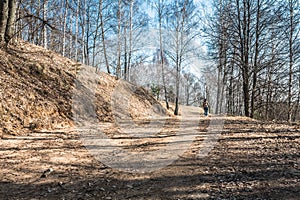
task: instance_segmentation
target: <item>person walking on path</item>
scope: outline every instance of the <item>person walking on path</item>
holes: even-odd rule
[[[208,112],[209,106],[208,108],[209,105],[207,101],[207,99],[204,99],[203,103],[204,115],[207,116],[208,116]]]

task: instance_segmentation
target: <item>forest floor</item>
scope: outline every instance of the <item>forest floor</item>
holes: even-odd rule
[[[182,155],[173,156],[179,152],[174,148],[167,152],[173,160],[168,164],[160,166],[154,169],[148,169],[146,165],[144,170],[137,164],[122,170],[122,162],[117,156],[111,155],[110,161],[121,165],[110,165],[96,158],[83,138],[84,133],[74,129],[65,129],[49,131],[34,131],[21,136],[4,135],[0,144],[0,199],[134,199],[249,199],[300,199],[300,124],[289,125],[285,124],[265,123],[242,117],[219,117],[213,116],[207,117],[201,116],[196,108],[188,107],[186,117],[167,117],[161,129],[156,134],[143,134],[142,139],[137,136],[128,137],[123,133],[118,124],[106,123],[102,124],[104,132],[111,140],[118,140],[119,144],[125,143],[127,148],[132,153],[148,152],[155,163],[157,154],[152,152],[165,147],[170,143],[174,142],[175,147],[182,148]],[[216,134],[213,129],[215,119],[222,123],[222,129]],[[138,127],[149,125],[149,120],[140,120],[135,122]],[[174,136],[178,136],[187,141],[175,141],[169,139]],[[211,145],[205,154],[204,143]],[[45,170],[51,169],[50,173],[43,176]],[[193,136],[187,139],[184,134]],[[180,142],[188,142],[184,145],[179,145]],[[144,164],[141,157],[140,164]],[[210,138],[210,134],[215,136]]]

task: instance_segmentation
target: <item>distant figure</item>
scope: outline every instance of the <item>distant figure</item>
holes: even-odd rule
[[[208,113],[209,105],[206,99],[204,99],[203,103],[204,115],[207,116],[208,116]]]

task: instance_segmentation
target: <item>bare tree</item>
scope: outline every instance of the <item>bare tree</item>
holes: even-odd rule
[[[286,9],[288,14],[287,27],[286,35],[288,39],[288,58],[289,56],[288,63],[289,67],[288,84],[288,119],[286,120],[290,121],[292,120],[293,100],[293,85],[294,69],[295,61],[300,58],[296,56],[296,55],[300,53],[299,44],[299,22],[300,18],[299,7],[299,1],[295,0],[288,0],[286,3]],[[298,14],[297,11],[297,6],[298,8]]]
[[[80,4],[80,0],[77,0],[76,7],[76,13],[74,17],[75,25],[75,34],[74,32],[75,37],[74,42],[75,42],[74,46],[75,52],[75,61],[78,61],[78,43],[79,27],[79,16]]]
[[[8,1],[1,1],[0,4],[0,39],[1,47],[2,45],[5,41],[5,35],[7,23],[8,17]]]
[[[63,27],[62,32],[63,30],[62,46],[62,55],[65,56],[66,49],[66,45],[67,29],[67,24],[68,10],[69,12],[68,5],[69,7],[68,2],[68,0],[65,0],[64,2],[64,6],[65,10],[64,8],[63,21]]]
[[[167,89],[165,77],[165,62],[166,62],[164,50],[163,33],[163,25],[164,19],[166,16],[166,4],[164,0],[158,0],[152,4],[152,6],[156,12],[157,16],[159,33],[159,41],[160,59],[157,60],[161,60],[156,64],[160,64],[161,66],[161,73],[163,85],[164,96],[164,100],[166,104],[166,108],[169,109],[169,105],[168,98],[167,93],[168,95]]]
[[[99,4],[100,8],[99,11],[100,17],[99,15],[100,19],[101,33],[102,44],[103,48],[103,53],[105,61],[105,66],[106,64],[107,72],[110,74],[111,73],[110,70],[107,54],[106,46],[105,33],[104,25],[103,12],[103,1],[101,0],[99,0]]]
[[[46,48],[47,50],[48,46],[48,41],[47,24],[43,24],[43,44],[44,48]],[[48,9],[48,0],[44,0],[43,3],[43,20],[46,21],[47,21]]]
[[[88,50],[88,46],[89,42],[88,39],[88,35],[86,38],[85,36],[89,34],[88,30],[89,24],[87,23],[87,19],[89,16],[89,8],[87,8],[87,4],[86,0],[83,1],[82,18],[82,31],[81,36],[82,40],[81,51],[82,63],[86,64],[87,63],[88,65],[88,54],[87,56]]]
[[[126,63],[125,61],[124,75],[124,79],[127,80],[129,79],[130,75],[129,76],[130,71],[128,70],[130,70],[132,55],[132,49],[133,31],[133,10],[134,0],[130,0],[129,19],[129,45],[128,58],[128,62],[127,59],[127,50],[124,51],[126,51],[125,55]],[[126,43],[125,45],[125,49],[127,47]],[[125,39],[126,41],[126,38]]]
[[[280,8],[276,3],[276,0],[268,1],[263,1],[237,0],[233,1],[227,0],[216,0],[214,5],[215,15],[207,18],[209,22],[205,30],[206,36],[209,38],[210,50],[212,57],[218,65],[218,76],[217,109],[222,106],[218,104],[223,96],[223,88],[219,88],[222,81],[224,86],[229,80],[229,83],[226,89],[228,98],[227,105],[229,111],[235,113],[240,106],[235,106],[236,103],[240,104],[236,97],[240,97],[239,90],[234,88],[241,86],[242,84],[243,114],[247,116],[253,117],[257,114],[261,115],[259,106],[266,106],[269,113],[269,105],[272,101],[275,90],[277,96],[281,89],[283,77],[279,78],[280,73],[274,74],[274,70],[284,67],[284,60],[283,56],[285,48],[281,32],[280,17],[275,15],[281,15]],[[267,98],[262,98],[265,94]]]
[[[176,70],[175,77],[175,105],[174,114],[177,115],[179,114],[179,103],[181,71],[186,60],[188,60],[189,53],[194,50],[192,44],[199,32],[195,31],[198,27],[198,21],[196,13],[196,8],[192,0],[177,0],[168,7],[170,8],[167,21],[168,21],[168,29],[172,30],[173,32],[172,38],[169,38],[168,51],[168,55],[174,63],[175,69]]]
[[[121,78],[121,44],[122,46],[121,39],[121,31],[122,15],[122,1],[120,0],[118,0],[118,4],[117,17],[117,22],[118,20],[117,27],[117,59],[116,74],[117,78]]]

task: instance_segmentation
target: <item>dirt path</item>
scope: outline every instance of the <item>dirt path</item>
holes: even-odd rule
[[[118,127],[111,124],[102,124],[103,130],[108,139],[117,140],[117,144],[128,154],[148,156],[146,161],[140,156],[129,157],[123,160],[119,158],[124,154],[115,154],[110,156],[112,163],[104,156],[98,157],[93,154],[93,148],[99,150],[99,146],[86,145],[90,138],[82,140],[83,133],[69,130],[48,132],[36,132],[21,136],[5,136],[0,142],[0,199],[163,199],[299,199],[300,195],[300,129],[299,125],[266,124],[244,118],[226,117],[222,118],[208,117],[200,117],[198,111],[190,110],[180,119],[166,119],[160,129],[151,132],[151,126],[160,121],[146,120],[135,121],[135,126],[143,127],[152,134],[137,134],[133,131],[124,134],[125,127],[133,125],[124,123]],[[218,130],[219,124],[215,122],[224,122],[224,126],[219,135],[213,130]],[[44,171],[51,168],[53,171],[41,179]],[[149,166],[148,160],[152,157],[152,168],[142,168]],[[126,164],[128,158],[132,159],[130,164]],[[109,155],[110,151],[106,151],[103,155]],[[167,162],[157,162],[157,158]],[[134,160],[140,157],[140,161]],[[106,158],[103,162],[98,161]],[[158,151],[165,148],[165,151]]]

